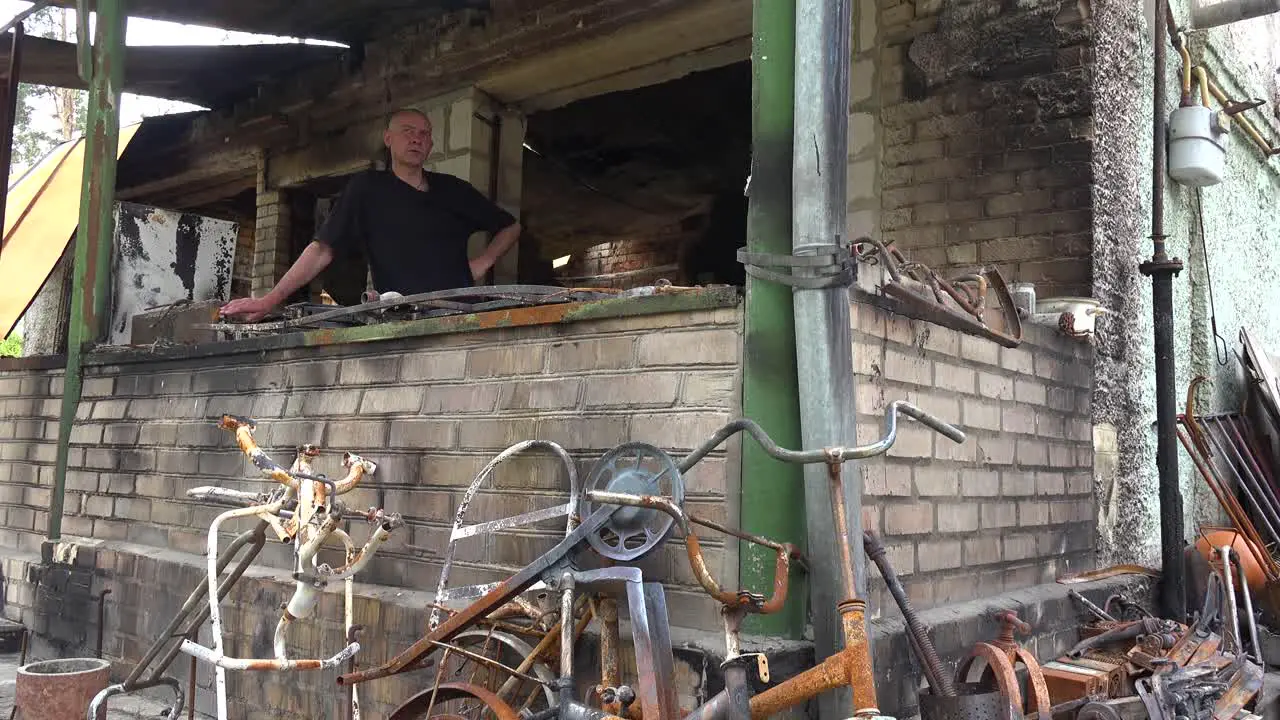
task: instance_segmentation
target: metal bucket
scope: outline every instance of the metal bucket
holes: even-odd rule
[[[31,663],[18,669],[15,690],[15,720],[79,720],[85,717],[94,696],[109,685],[110,663],[105,660],[89,658],[72,658]],[[105,706],[98,716],[98,720],[105,720]]]
[[[953,697],[936,695],[929,691],[921,691],[918,695],[920,716],[921,720],[1014,720],[1018,716],[1008,699],[999,692],[980,689],[978,685],[969,683],[960,683],[956,685],[957,696]]]

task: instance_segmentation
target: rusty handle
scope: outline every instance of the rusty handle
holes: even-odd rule
[[[685,537],[687,553],[692,571],[707,594],[727,607],[745,609],[751,613],[766,614],[777,612],[785,603],[788,588],[791,557],[798,554],[797,550],[789,544],[778,544],[764,538],[756,538],[740,533],[729,533],[774,549],[777,554],[773,595],[767,600],[757,600],[762,596],[741,591],[735,593],[724,591],[711,575],[702,553],[699,539],[692,529],[689,516],[671,499],[663,496],[642,496],[607,491],[589,490],[586,494],[591,501],[606,505],[617,505],[660,510],[673,518]],[[704,520],[698,520],[700,524],[714,525]]]
[[[793,546],[786,544],[781,545],[776,551],[775,575],[772,595],[762,603],[756,599],[761,596],[742,591],[736,592],[723,591],[710,573],[703,557],[697,535],[690,530],[686,532],[686,546],[691,568],[703,589],[713,598],[728,608],[741,608],[756,614],[770,614],[778,612],[785,604],[789,588],[790,558],[795,551]]]

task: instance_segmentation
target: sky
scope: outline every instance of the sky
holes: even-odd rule
[[[200,45],[255,44],[282,42],[301,42],[298,38],[279,37],[226,31],[221,29],[181,24],[131,17],[127,24],[126,45]],[[136,123],[146,117],[200,109],[196,106],[180,102],[139,96],[125,93],[121,105],[121,125]],[[0,25],[31,5],[31,3],[17,0],[0,0]],[[46,112],[38,113],[42,128],[46,122],[51,130],[58,127],[51,103]],[[305,42],[320,44],[336,44],[307,40]],[[68,20],[74,24],[74,10]],[[208,0],[190,0],[197,3]],[[91,27],[95,18],[91,17]]]

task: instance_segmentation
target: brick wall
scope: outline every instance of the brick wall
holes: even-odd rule
[[[206,528],[220,509],[185,499],[185,490],[202,485],[264,489],[228,434],[213,427],[212,419],[224,412],[259,418],[258,440],[273,456],[286,462],[299,443],[314,442],[327,449],[316,470],[337,476],[342,450],[357,451],[380,464],[374,482],[346,497],[350,507],[384,506],[408,521],[357,580],[415,591],[434,590],[447,531],[463,490],[488,459],[516,441],[535,437],[562,443],[576,458],[581,479],[604,450],[628,440],[648,441],[677,453],[702,441],[735,412],[740,340],[738,311],[726,309],[419,338],[361,345],[90,367],[69,463],[64,534],[101,539],[115,556],[97,564],[105,583],[116,588],[109,601],[113,657],[137,658],[198,578]],[[58,372],[10,371],[0,378],[0,545],[28,564],[38,562],[51,492],[61,381]],[[547,457],[505,463],[471,508],[468,521],[492,520],[563,502],[565,479]],[[554,524],[464,542],[452,575],[456,584],[500,580],[556,543]],[[680,543],[672,541],[640,563],[649,577],[668,580],[672,625],[713,630],[720,624],[717,608],[695,585]],[[726,500],[728,473],[722,451],[687,474],[688,509],[701,515],[736,523],[732,503]],[[370,601],[363,613],[383,634],[361,656],[361,664],[377,662],[412,641],[423,626],[421,614],[404,610],[378,620],[379,604]],[[277,574],[246,585],[239,597],[256,612],[271,615],[287,596]],[[262,654],[260,620],[247,616],[229,621],[233,653]],[[736,554],[711,537],[705,550],[713,573],[731,583],[736,576]],[[260,557],[264,568],[288,568],[288,548],[271,543]],[[256,684],[233,679],[235,689],[252,707],[264,707]],[[38,624],[36,608],[7,604],[5,614]],[[383,696],[387,702],[407,697],[409,685],[391,681]],[[324,648],[338,646],[337,624],[327,626]],[[273,692],[299,693],[289,682],[270,683]],[[160,576],[171,589],[158,596],[153,587]],[[356,524],[351,532],[362,543],[369,531]],[[15,602],[24,590],[9,577]],[[334,613],[337,596],[326,598],[327,612]],[[302,700],[292,707],[316,709]]]
[[[939,269],[960,270],[979,264],[997,264],[1008,280],[1036,283],[1040,297],[1087,294],[1090,286],[1092,110],[1090,27],[1075,0],[1037,0],[1014,4],[985,3],[969,0],[924,3],[907,0],[880,0],[879,117],[882,135],[880,227],[885,241],[893,241],[913,259]]]
[[[700,230],[689,230],[677,224],[663,229],[651,237],[638,238],[598,244],[572,256],[569,264],[557,270],[558,277],[578,284],[625,289],[650,285],[660,279],[667,279],[676,284],[683,284],[687,281],[680,268],[681,252],[685,244],[699,238]]]
[[[1092,477],[1093,457],[1090,415],[1092,364],[1090,348],[1040,326],[1025,327],[1022,346],[1013,349],[931,324],[891,314],[860,301],[855,304],[854,358],[858,389],[858,442],[872,441],[882,433],[883,411],[891,401],[902,398],[962,427],[969,434],[965,443],[958,445],[909,420],[900,425],[898,441],[884,459],[862,462],[867,526],[880,532],[910,597],[920,607],[946,605],[1053,581],[1057,575],[1093,567],[1095,508]],[[874,574],[879,609],[896,615],[893,603]]]

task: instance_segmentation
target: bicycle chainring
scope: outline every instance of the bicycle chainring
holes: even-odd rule
[[[584,485],[584,490],[599,490],[634,495],[665,496],[682,508],[684,499],[684,480],[673,458],[660,448],[644,443],[633,442],[617,446],[605,454],[593,467]],[[616,561],[629,562],[644,556],[666,540],[675,522],[674,518],[660,510],[634,507],[620,507],[612,516],[607,524],[588,537],[588,544],[601,555]],[[600,505],[583,498],[583,517],[589,517]]]

